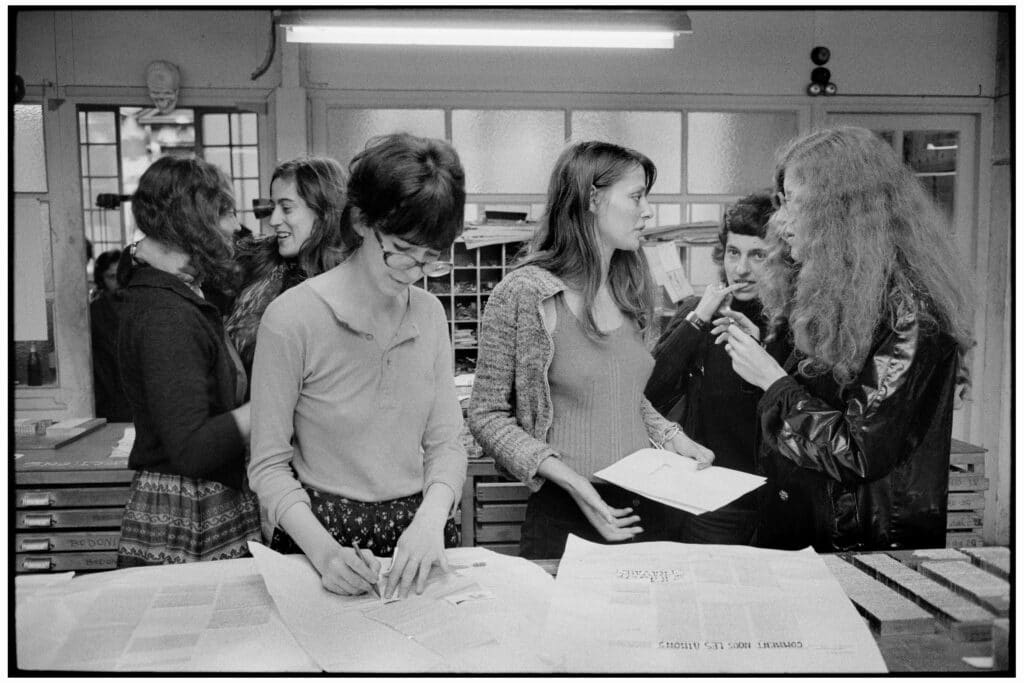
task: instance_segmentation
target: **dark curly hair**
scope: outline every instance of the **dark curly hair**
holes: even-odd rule
[[[143,173],[132,199],[132,212],[137,226],[145,235],[187,254],[200,279],[218,285],[223,285],[230,282],[232,252],[229,239],[220,229],[219,222],[224,215],[236,210],[230,182],[219,168],[201,159],[166,156],[157,160]]]
[[[419,137],[402,132],[371,139],[364,150],[358,153],[349,163],[348,201],[342,220],[342,238],[348,248],[353,251],[360,246],[362,240],[352,227],[352,210],[357,208],[366,224],[387,235],[397,236],[411,243],[446,252],[464,228],[465,183],[463,167],[454,148],[444,140]]]
[[[120,249],[112,249],[101,253],[95,260],[93,275],[94,282],[98,290],[102,291],[106,290],[106,284],[104,279],[104,275],[111,265],[118,264],[122,253]]]
[[[768,221],[774,211],[774,207],[771,193],[766,190],[761,192],[752,193],[738,200],[726,209],[718,236],[718,241],[714,246],[712,253],[712,260],[719,268],[719,272],[723,282],[725,281],[724,258],[727,239],[729,234],[746,235],[766,239]]]

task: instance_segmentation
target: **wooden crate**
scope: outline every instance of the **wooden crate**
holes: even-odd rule
[[[951,446],[949,473],[949,495],[947,507],[947,526],[946,547],[952,548],[967,547],[977,547],[984,544],[982,532],[984,523],[985,493],[989,487],[989,481],[985,476],[985,449],[968,443],[953,439]]]

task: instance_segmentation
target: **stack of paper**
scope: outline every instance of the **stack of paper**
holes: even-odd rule
[[[595,473],[595,476],[656,501],[698,515],[721,507],[764,484],[766,478],[731,469],[713,466],[698,471],[696,460],[665,450],[650,448],[644,448]]]

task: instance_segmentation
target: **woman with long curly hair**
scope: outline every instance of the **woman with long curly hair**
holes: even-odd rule
[[[251,375],[258,326],[265,309],[280,294],[306,279],[323,273],[340,263],[347,251],[342,239],[341,218],[345,203],[345,173],[338,161],[325,157],[303,157],[281,163],[274,170],[271,180],[271,197],[273,209],[268,221],[275,234],[273,238],[244,238],[238,242],[236,258],[241,271],[242,289],[225,322],[225,327],[241,358],[247,374]]]
[[[724,344],[737,373],[766,392],[759,404],[763,465],[769,476],[760,544],[794,549],[811,544],[821,551],[934,547],[944,545],[949,453],[954,402],[964,371],[963,356],[973,344],[970,322],[971,288],[945,221],[918,181],[887,143],[866,129],[845,127],[813,132],[783,149],[774,177],[778,208],[772,219],[772,250],[761,297],[776,334],[791,334],[795,350],[782,367],[738,326],[731,326],[715,340]]]
[[[597,542],[671,540],[662,533],[666,517],[660,503],[642,499],[625,489],[596,480],[594,473],[652,442],[708,466],[714,456],[654,409],[642,392],[655,364],[644,342],[653,320],[654,289],[641,247],[641,231],[653,213],[647,197],[657,175],[653,162],[639,152],[603,141],[578,142],[563,150],[551,175],[544,218],[524,261],[494,289],[483,315],[480,351],[468,416],[471,433],[497,464],[531,489],[521,536],[520,555],[529,558],[561,557],[569,533]]]
[[[117,558],[118,567],[246,557],[248,540],[260,540],[258,503],[246,484],[244,460],[250,425],[249,404],[243,402],[246,381],[236,354],[226,340],[219,310],[203,296],[201,285],[223,286],[230,279],[231,235],[238,226],[230,183],[220,170],[203,160],[165,157],[154,162],[141,177],[131,205],[135,221],[145,237],[122,255],[117,276],[123,285],[125,308],[118,339],[118,355],[124,392],[131,407],[136,435],[127,466],[135,470],[121,528]],[[145,252],[148,265],[139,262]]]

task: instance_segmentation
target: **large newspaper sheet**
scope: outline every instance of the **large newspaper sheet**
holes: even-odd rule
[[[556,670],[578,673],[884,673],[887,669],[870,631],[819,556],[810,550],[793,552],[759,549],[743,546],[699,545],[663,542],[610,545],[593,544],[571,535],[558,570],[555,592],[545,629],[552,654],[560,654]]]
[[[46,585],[16,583],[17,667],[30,670],[197,672],[235,671],[240,672],[313,672],[319,670],[284,626],[251,559],[231,560],[128,569],[93,574]]]
[[[325,591],[316,570],[303,555],[282,555],[259,544],[249,543],[252,554],[286,625],[318,665],[328,672],[390,673],[405,672],[549,672],[553,666],[544,657],[540,630],[554,586],[553,578],[533,563],[480,548],[451,548],[447,552],[452,574],[433,573],[422,596],[413,592],[405,599],[388,603],[373,595],[343,596]]]

